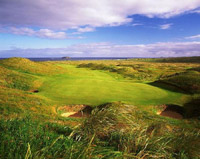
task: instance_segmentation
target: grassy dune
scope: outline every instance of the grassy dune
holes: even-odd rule
[[[16,70],[16,71],[30,74],[43,75],[48,75],[62,73],[63,70],[58,66],[53,66],[49,63],[48,62],[42,63],[36,63],[27,59],[23,58],[10,58],[2,60],[1,59],[0,65],[4,67],[12,70]]]
[[[174,159],[181,158],[187,159],[200,158],[200,138],[199,111],[200,97],[199,90],[200,86],[199,79],[199,63],[155,63],[148,59],[147,62],[130,60],[110,61],[78,61],[48,62],[34,62],[27,59],[19,58],[0,60],[0,158],[5,159],[42,159],[46,158],[93,159],[130,159],[134,158],[141,159],[155,158],[166,159],[170,158]],[[67,111],[70,107],[76,107],[77,104],[84,105],[90,105],[93,109],[91,115],[86,118],[74,118],[61,116],[62,111],[66,111],[64,106],[69,105]],[[180,108],[184,109],[183,119],[179,120],[158,115],[156,113],[163,109],[168,104],[173,104]],[[197,60],[193,58],[192,62]]]

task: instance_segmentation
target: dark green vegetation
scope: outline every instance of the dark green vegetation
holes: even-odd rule
[[[179,57],[163,58],[151,58],[137,59],[133,59],[133,61],[137,61],[150,62],[160,62],[164,63],[162,62],[167,63],[200,63],[200,58],[199,56],[196,56],[192,57]]]
[[[29,60],[21,58],[13,58],[0,61],[0,152],[0,158],[17,159],[23,158],[30,159],[57,158],[82,159],[123,158],[127,159],[138,158],[179,158],[183,159],[196,158],[200,158],[200,125],[199,120],[200,114],[200,70],[199,57],[192,57],[194,58],[167,59],[160,61],[156,59],[146,59],[99,61],[75,61],[53,62],[33,62]],[[78,104],[85,104],[93,107],[92,114],[86,118],[79,118],[63,117],[62,113],[70,113],[69,109],[65,110],[60,108],[66,105],[76,105]],[[179,106],[182,110],[181,115],[184,119],[179,120],[158,115],[156,113],[163,110],[169,104]]]

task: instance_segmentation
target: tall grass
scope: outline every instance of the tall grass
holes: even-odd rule
[[[49,123],[42,123],[38,121],[32,121],[32,119],[28,117],[23,119],[7,120],[1,120],[0,123],[0,132],[1,130],[0,137],[1,144],[0,151],[0,158],[5,159],[9,158],[10,159],[20,159],[25,157],[26,155],[26,158],[33,158],[36,156],[47,156],[53,156],[57,157],[61,156],[64,151],[63,145],[66,146],[74,141],[68,140],[65,136],[65,139],[60,137],[60,131],[64,132],[63,135],[67,135],[71,133],[71,129],[67,127],[62,127],[58,125]]]
[[[56,65],[52,65],[54,64],[47,62],[41,63],[43,62],[34,62],[29,60],[29,59],[14,57],[15,58],[11,58],[5,59],[0,61],[0,65],[9,69],[12,69],[21,72],[30,74],[39,75],[46,75],[57,74],[66,72],[63,68]]]
[[[126,105],[121,103],[110,103],[96,108],[88,118],[79,125],[72,129],[64,125],[34,121],[29,116],[23,119],[7,120],[0,120],[0,127],[1,132],[0,137],[1,142],[0,153],[0,158],[4,159],[8,158],[17,159],[25,158],[30,159],[59,158],[80,159],[110,159],[114,158],[119,159],[130,159],[134,158],[139,159],[150,158],[154,159],[155,158],[165,159],[172,158],[185,158],[187,159],[200,157],[199,151],[200,145],[200,134],[198,130],[193,128],[184,128],[174,126],[167,123],[165,119],[153,117],[149,114],[144,114],[136,108],[130,105]]]
[[[18,58],[12,58],[0,62],[0,154],[0,158],[5,159],[42,159],[46,158],[89,159],[144,159],[148,158],[173,159],[187,159],[200,158],[200,142],[199,121],[196,119],[191,121],[185,119],[181,121],[174,119],[168,119],[164,117],[157,116],[150,111],[146,112],[138,109],[136,106],[128,105],[118,102],[110,103],[98,106],[94,109],[89,117],[84,119],[76,119],[76,124],[79,123],[76,127],[69,127],[70,118],[64,119],[56,114],[55,106],[51,106],[51,102],[30,92],[31,89],[36,88],[35,84],[37,83],[38,79],[65,71],[57,62],[51,63],[36,63],[29,60]],[[98,69],[120,74],[124,76],[142,81],[167,80],[167,82],[192,91],[199,86],[199,77],[198,64],[177,64],[143,63],[141,62],[135,63],[131,60],[125,61],[101,61],[89,63],[86,61],[78,63],[80,67],[86,67],[94,69]],[[185,108],[192,112],[191,114],[200,114],[195,112],[198,108],[199,98],[197,94],[197,99],[185,104]],[[192,105],[196,105],[195,109],[191,109]]]
[[[200,145],[196,145],[192,144],[200,141],[200,135],[198,130],[192,130],[194,131],[183,129],[173,129],[173,126],[169,125],[165,122],[156,121],[156,117],[154,121],[152,121],[150,116],[146,115],[146,119],[141,116],[139,112],[131,108],[119,103],[112,104],[108,104],[105,108],[97,108],[92,114],[78,129],[74,131],[74,139],[79,141],[86,140],[90,144],[92,140],[93,145],[104,146],[109,147],[113,147],[115,152],[122,152],[117,154],[119,158],[153,158],[180,158],[182,155],[186,158],[200,157],[198,149]],[[89,149],[93,150],[91,143],[84,152],[89,150]],[[113,156],[108,151],[109,156]]]

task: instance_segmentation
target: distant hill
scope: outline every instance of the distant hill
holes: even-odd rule
[[[12,69],[24,72],[35,74],[52,74],[57,73],[64,70],[61,67],[57,66],[51,66],[53,65],[47,62],[44,63],[40,62],[34,62],[28,59],[24,58],[14,57],[15,58],[11,58],[5,59],[0,61],[0,65],[3,66],[7,68],[12,68]]]
[[[171,63],[200,63],[200,56],[196,56],[192,57],[177,57],[161,58],[142,58],[130,59],[135,61],[150,62],[156,62]]]
[[[66,57],[62,57],[63,60],[69,60],[71,58],[67,56]]]

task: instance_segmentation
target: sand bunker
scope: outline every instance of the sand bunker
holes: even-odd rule
[[[78,118],[83,117],[87,117],[91,114],[92,108],[92,107],[85,105],[71,105],[69,106],[64,106],[59,108],[58,111],[62,111],[63,113],[62,112],[61,116],[66,117],[74,117]]]
[[[68,112],[66,113],[62,113],[61,116],[64,117],[68,117],[76,113],[77,112]]]
[[[178,119],[183,119],[184,112],[184,108],[177,105],[164,105],[160,106],[160,112],[159,110],[157,114],[161,115],[162,116],[173,118]]]
[[[31,90],[32,93],[38,93],[40,91],[38,90]]]

